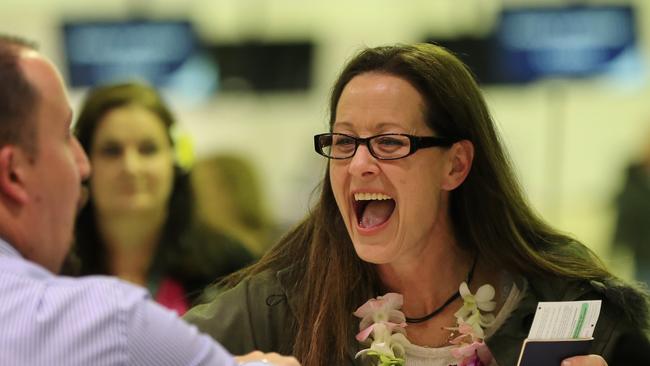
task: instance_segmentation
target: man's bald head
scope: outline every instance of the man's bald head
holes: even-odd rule
[[[0,147],[10,144],[19,146],[35,157],[37,153],[36,135],[36,127],[34,111],[34,106],[38,104],[39,97],[38,93],[25,77],[20,64],[20,57],[23,52],[36,49],[34,43],[15,37],[0,35]]]

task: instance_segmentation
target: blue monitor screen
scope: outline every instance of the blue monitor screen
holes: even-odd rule
[[[165,85],[192,57],[197,50],[197,41],[190,23],[186,21],[167,20],[163,21],[134,20],[130,21],[67,22],[63,26],[63,32],[69,80],[72,87],[92,86],[103,83],[135,78],[144,79],[157,86]]]
[[[628,7],[572,7],[564,8],[507,10],[503,12],[501,21],[496,32],[496,46],[500,50],[501,68],[507,73],[506,77],[519,81],[527,81],[546,76],[565,76],[582,77],[607,72],[613,64],[623,60],[627,55],[635,49],[636,33],[632,9]]]
[[[549,77],[578,78],[599,75],[611,75],[638,72],[641,67],[640,55],[636,46],[637,34],[633,8],[629,6],[574,6],[570,7],[546,7],[506,8],[502,13],[493,33],[483,38],[428,39],[442,45],[457,53],[470,67],[482,84],[510,84],[525,83]]]

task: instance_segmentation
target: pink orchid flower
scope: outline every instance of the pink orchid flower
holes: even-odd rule
[[[445,329],[458,331],[460,335],[450,340],[450,344],[459,345],[465,343],[469,343],[473,341],[475,337],[473,333],[474,333],[474,328],[469,324],[465,323],[460,319],[458,327],[450,328]]]
[[[405,334],[406,323],[404,314],[399,310],[403,303],[403,298],[401,294],[393,293],[388,293],[382,296],[379,296],[375,299],[370,299],[356,310],[353,314],[357,317],[362,318],[359,327],[361,331],[357,334],[356,339],[362,342],[366,340],[372,333],[377,324],[382,324],[387,328],[390,333],[396,332]]]
[[[476,354],[472,356],[467,358],[462,361],[458,366],[485,366],[485,365]]]
[[[360,327],[360,331],[356,337],[357,340],[366,344],[370,343],[370,347],[359,351],[355,357],[371,355],[389,360],[391,365],[404,365],[405,346],[410,343],[405,336],[406,332],[405,330],[406,324],[404,314],[399,310],[403,303],[403,299],[402,295],[394,293],[388,293],[375,299],[371,299],[358,308],[354,313],[355,316],[361,318]],[[380,365],[384,364],[380,361]]]
[[[481,366],[488,365],[492,360],[492,356],[487,346],[483,341],[485,336],[484,332],[484,328],[491,325],[494,321],[495,317],[491,314],[482,314],[481,311],[490,312],[496,308],[496,304],[493,300],[495,295],[495,290],[491,285],[487,284],[482,286],[477,290],[476,294],[472,294],[467,284],[464,281],[460,286],[459,291],[463,299],[464,304],[455,314],[457,321],[457,327],[447,329],[456,331],[460,334],[450,341],[450,343],[456,345],[451,351],[453,357],[461,361],[458,366]]]
[[[484,342],[480,341],[481,342],[474,342],[451,350],[452,356],[462,362],[457,366],[472,366],[487,365],[491,363],[493,357],[487,346]]]

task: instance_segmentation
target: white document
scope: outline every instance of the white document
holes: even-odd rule
[[[566,339],[576,339],[591,338],[593,334],[599,316],[601,305],[601,300],[595,300],[591,301],[542,302],[538,303],[534,319],[527,339],[543,340]]]

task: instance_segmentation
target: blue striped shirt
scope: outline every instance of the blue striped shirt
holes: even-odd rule
[[[151,301],[146,290],[126,283],[114,278],[102,276],[91,276],[84,278],[73,278],[54,275],[42,267],[24,259],[12,246],[0,239],[0,365],[22,366],[59,365],[71,366],[138,365],[208,365],[231,366],[237,364],[231,355],[207,336],[198,332],[197,328],[184,322],[174,313]]]

